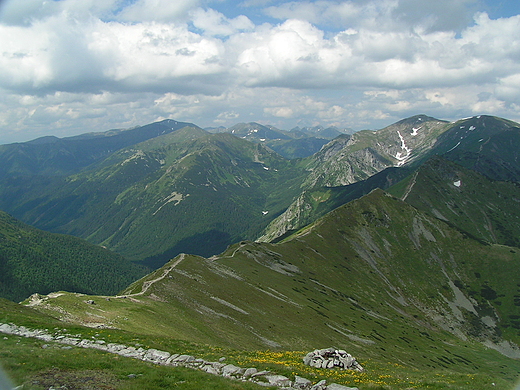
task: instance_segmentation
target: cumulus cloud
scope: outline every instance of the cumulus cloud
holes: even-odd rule
[[[190,93],[204,91],[210,94],[222,89],[223,74],[223,46],[221,41],[208,38],[190,32],[186,26],[155,23],[124,24],[119,22],[105,22],[93,18],[83,24],[65,14],[59,14],[29,26],[0,26],[0,35],[9,38],[0,40],[0,87],[14,91],[49,93],[56,91],[80,92],[84,91],[99,92],[103,90],[114,91],[153,91]]]
[[[253,30],[254,26],[252,22],[245,16],[241,15],[235,18],[231,19],[226,18],[223,14],[212,9],[203,10],[201,7],[192,12],[192,21],[194,26],[209,35],[228,36],[243,30]]]
[[[267,32],[260,31],[240,38],[248,44],[239,55],[237,65],[250,85],[265,85],[299,88],[327,88],[355,86],[376,86],[384,88],[409,88],[489,83],[520,70],[517,64],[520,46],[510,44],[510,39],[520,43],[519,16],[503,20],[490,20],[486,14],[476,14],[474,25],[462,31],[459,37],[453,32],[397,31],[388,33],[365,28],[349,29],[338,33],[331,38],[326,37],[323,32],[308,22],[297,20],[289,20]]]
[[[218,5],[223,3],[198,0],[138,0],[127,2],[116,0],[66,0],[56,1],[28,0],[21,2],[9,0],[0,7],[0,90],[4,92],[0,105],[0,126],[4,129],[81,129],[132,126],[165,117],[191,121],[201,118],[208,125],[254,120],[290,128],[301,121],[342,124],[346,127],[366,127],[369,113],[376,122],[424,112],[451,118],[464,111],[486,110],[515,119],[515,110],[520,101],[520,15],[493,20],[484,12],[475,12],[476,0],[400,0],[336,1],[328,0],[280,2],[261,0],[245,0],[238,9],[247,12],[259,4],[267,8],[251,10],[278,19],[279,23],[253,23],[249,17],[236,12],[230,17]]]

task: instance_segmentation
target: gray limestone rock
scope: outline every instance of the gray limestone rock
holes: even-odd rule
[[[155,361],[163,361],[167,360],[170,356],[170,353],[166,352],[167,351],[162,351],[155,349],[149,349],[146,353],[144,357],[148,360]],[[127,350],[131,351],[132,349],[135,351],[135,347],[128,347]]]
[[[166,361],[170,356],[170,353],[165,351],[160,351],[157,349],[150,348],[144,355],[144,360],[146,360],[150,362],[157,363]],[[137,355],[137,350],[133,347],[129,347],[125,349],[127,350],[121,351],[127,356]]]
[[[255,368],[247,368],[244,373],[243,376],[245,379],[249,378],[253,375],[257,373],[259,371]]]
[[[214,375],[220,375],[220,370],[219,370],[210,364],[202,366],[201,370]]]
[[[260,371],[254,374],[252,374],[253,379],[254,378],[262,376],[269,375],[270,373],[270,371],[262,370],[264,371]]]
[[[306,390],[311,388],[312,384],[313,383],[309,380],[305,378],[299,376],[295,376],[295,379],[293,384],[293,388],[297,389]]]
[[[179,356],[181,355],[178,354],[173,354],[166,360],[165,364],[170,365],[173,361],[175,359]]]
[[[328,385],[326,389],[329,390],[358,390],[358,388],[356,387],[350,387],[333,383],[329,385]]]
[[[360,372],[364,371],[363,367],[357,362],[355,358],[343,350],[338,350],[334,348],[327,348],[325,349],[317,349],[312,352],[309,352],[303,359],[304,364],[318,368],[326,368],[330,369],[334,368],[355,370]]]
[[[311,387],[311,390],[325,390],[327,389],[326,380],[322,380],[320,381]]]
[[[236,376],[241,375],[243,374],[245,370],[243,368],[230,364],[226,365],[222,368],[222,375],[225,376]]]
[[[196,359],[193,356],[189,355],[180,355],[174,359],[173,362],[180,363],[188,363]]]
[[[291,383],[290,379],[282,375],[266,375],[265,377],[269,383],[270,385],[280,387],[290,387]]]

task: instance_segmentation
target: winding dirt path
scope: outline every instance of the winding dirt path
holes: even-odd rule
[[[132,294],[118,295],[113,298],[120,298],[133,297],[142,295],[155,283],[165,278],[180,262],[184,260],[186,255],[183,252],[176,261],[164,270],[163,274],[156,278],[152,280],[149,280],[143,283],[141,292],[136,293]]]

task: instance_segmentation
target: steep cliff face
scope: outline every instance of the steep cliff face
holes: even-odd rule
[[[263,235],[260,236],[256,241],[263,242],[269,242],[274,240],[277,238],[282,236],[288,232],[295,230],[305,225],[312,210],[312,207],[308,198],[308,192],[303,192],[280,216],[273,220],[265,230]]]
[[[326,156],[321,163],[312,170],[303,185],[308,188],[323,187],[331,187],[351,184],[369,177],[393,165],[392,161],[382,155],[371,147],[349,152],[348,147],[340,150],[335,154],[330,150],[325,151]],[[338,145],[333,145],[334,149]]]
[[[367,178],[389,167],[402,166],[424,156],[424,154],[432,148],[440,134],[447,129],[447,122],[422,115],[418,115],[401,121],[378,131],[363,131],[350,135],[345,135],[338,137],[322,148],[320,152],[308,159],[308,168],[311,173],[303,185],[309,187],[325,186],[330,187],[350,184]]]

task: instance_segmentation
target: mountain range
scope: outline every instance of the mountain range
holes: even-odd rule
[[[518,130],[514,123],[497,118],[482,116],[451,123],[420,115],[401,121],[382,130],[340,135],[311,156],[294,159],[284,158],[260,141],[252,142],[232,135],[232,131],[256,134],[257,124],[237,126],[228,133],[211,134],[194,125],[169,120],[130,130],[131,136],[123,137],[123,130],[66,139],[56,142],[30,142],[29,147],[39,147],[38,158],[29,162],[22,152],[28,145],[24,144],[4,145],[0,153],[0,160],[10,162],[3,165],[0,175],[0,208],[26,223],[41,229],[77,236],[115,251],[134,261],[141,261],[148,266],[157,267],[181,252],[209,256],[221,252],[230,244],[245,239],[253,240],[261,237],[272,239],[310,223],[314,217],[307,212],[318,206],[322,215],[340,205],[331,201],[331,208],[322,202],[330,196],[346,201],[345,192],[362,196],[385,181],[390,184],[403,177],[430,156],[438,154],[483,173],[494,179],[514,179],[520,170],[514,152],[510,155],[501,151],[514,143]],[[107,145],[119,144],[119,149],[107,155],[97,152],[100,138]],[[76,163],[68,166],[62,162],[63,156],[80,161],[90,161],[90,165]],[[147,138],[128,147],[122,141]],[[279,136],[275,130],[264,128],[263,138],[272,132]],[[77,157],[72,146],[81,141]],[[352,192],[351,184],[364,189]],[[302,214],[309,214],[311,218],[301,218]]]
[[[301,129],[285,131],[251,122],[209,132],[193,124],[168,120],[128,130],[115,130],[62,139],[48,138],[0,147],[0,209],[10,213],[1,216],[2,296],[18,300],[33,293],[48,294],[52,288],[71,291],[46,296],[36,295],[25,302],[36,310],[31,316],[47,315],[72,324],[117,329],[144,337],[164,337],[240,350],[303,350],[332,345],[347,349],[366,360],[382,363],[390,358],[407,372],[446,369],[462,375],[496,376],[502,386],[511,386],[520,359],[518,273],[520,237],[520,166],[518,155],[520,125],[505,119],[483,115],[449,122],[417,114],[378,131],[342,132]],[[48,262],[50,275],[98,275],[82,285],[65,276],[50,284],[29,283],[27,277],[15,281],[12,275],[42,271]],[[43,256],[27,263],[25,251]],[[97,295],[89,298],[97,304],[85,306],[85,293]],[[467,389],[486,388],[483,383],[469,383]],[[16,295],[8,295],[11,286],[16,286]],[[81,274],[65,268],[72,264]],[[119,278],[107,289],[106,280],[113,280]],[[55,248],[73,254],[69,258]],[[152,273],[129,284],[152,269]],[[390,388],[405,388],[393,382]],[[104,276],[99,269],[111,269]]]

